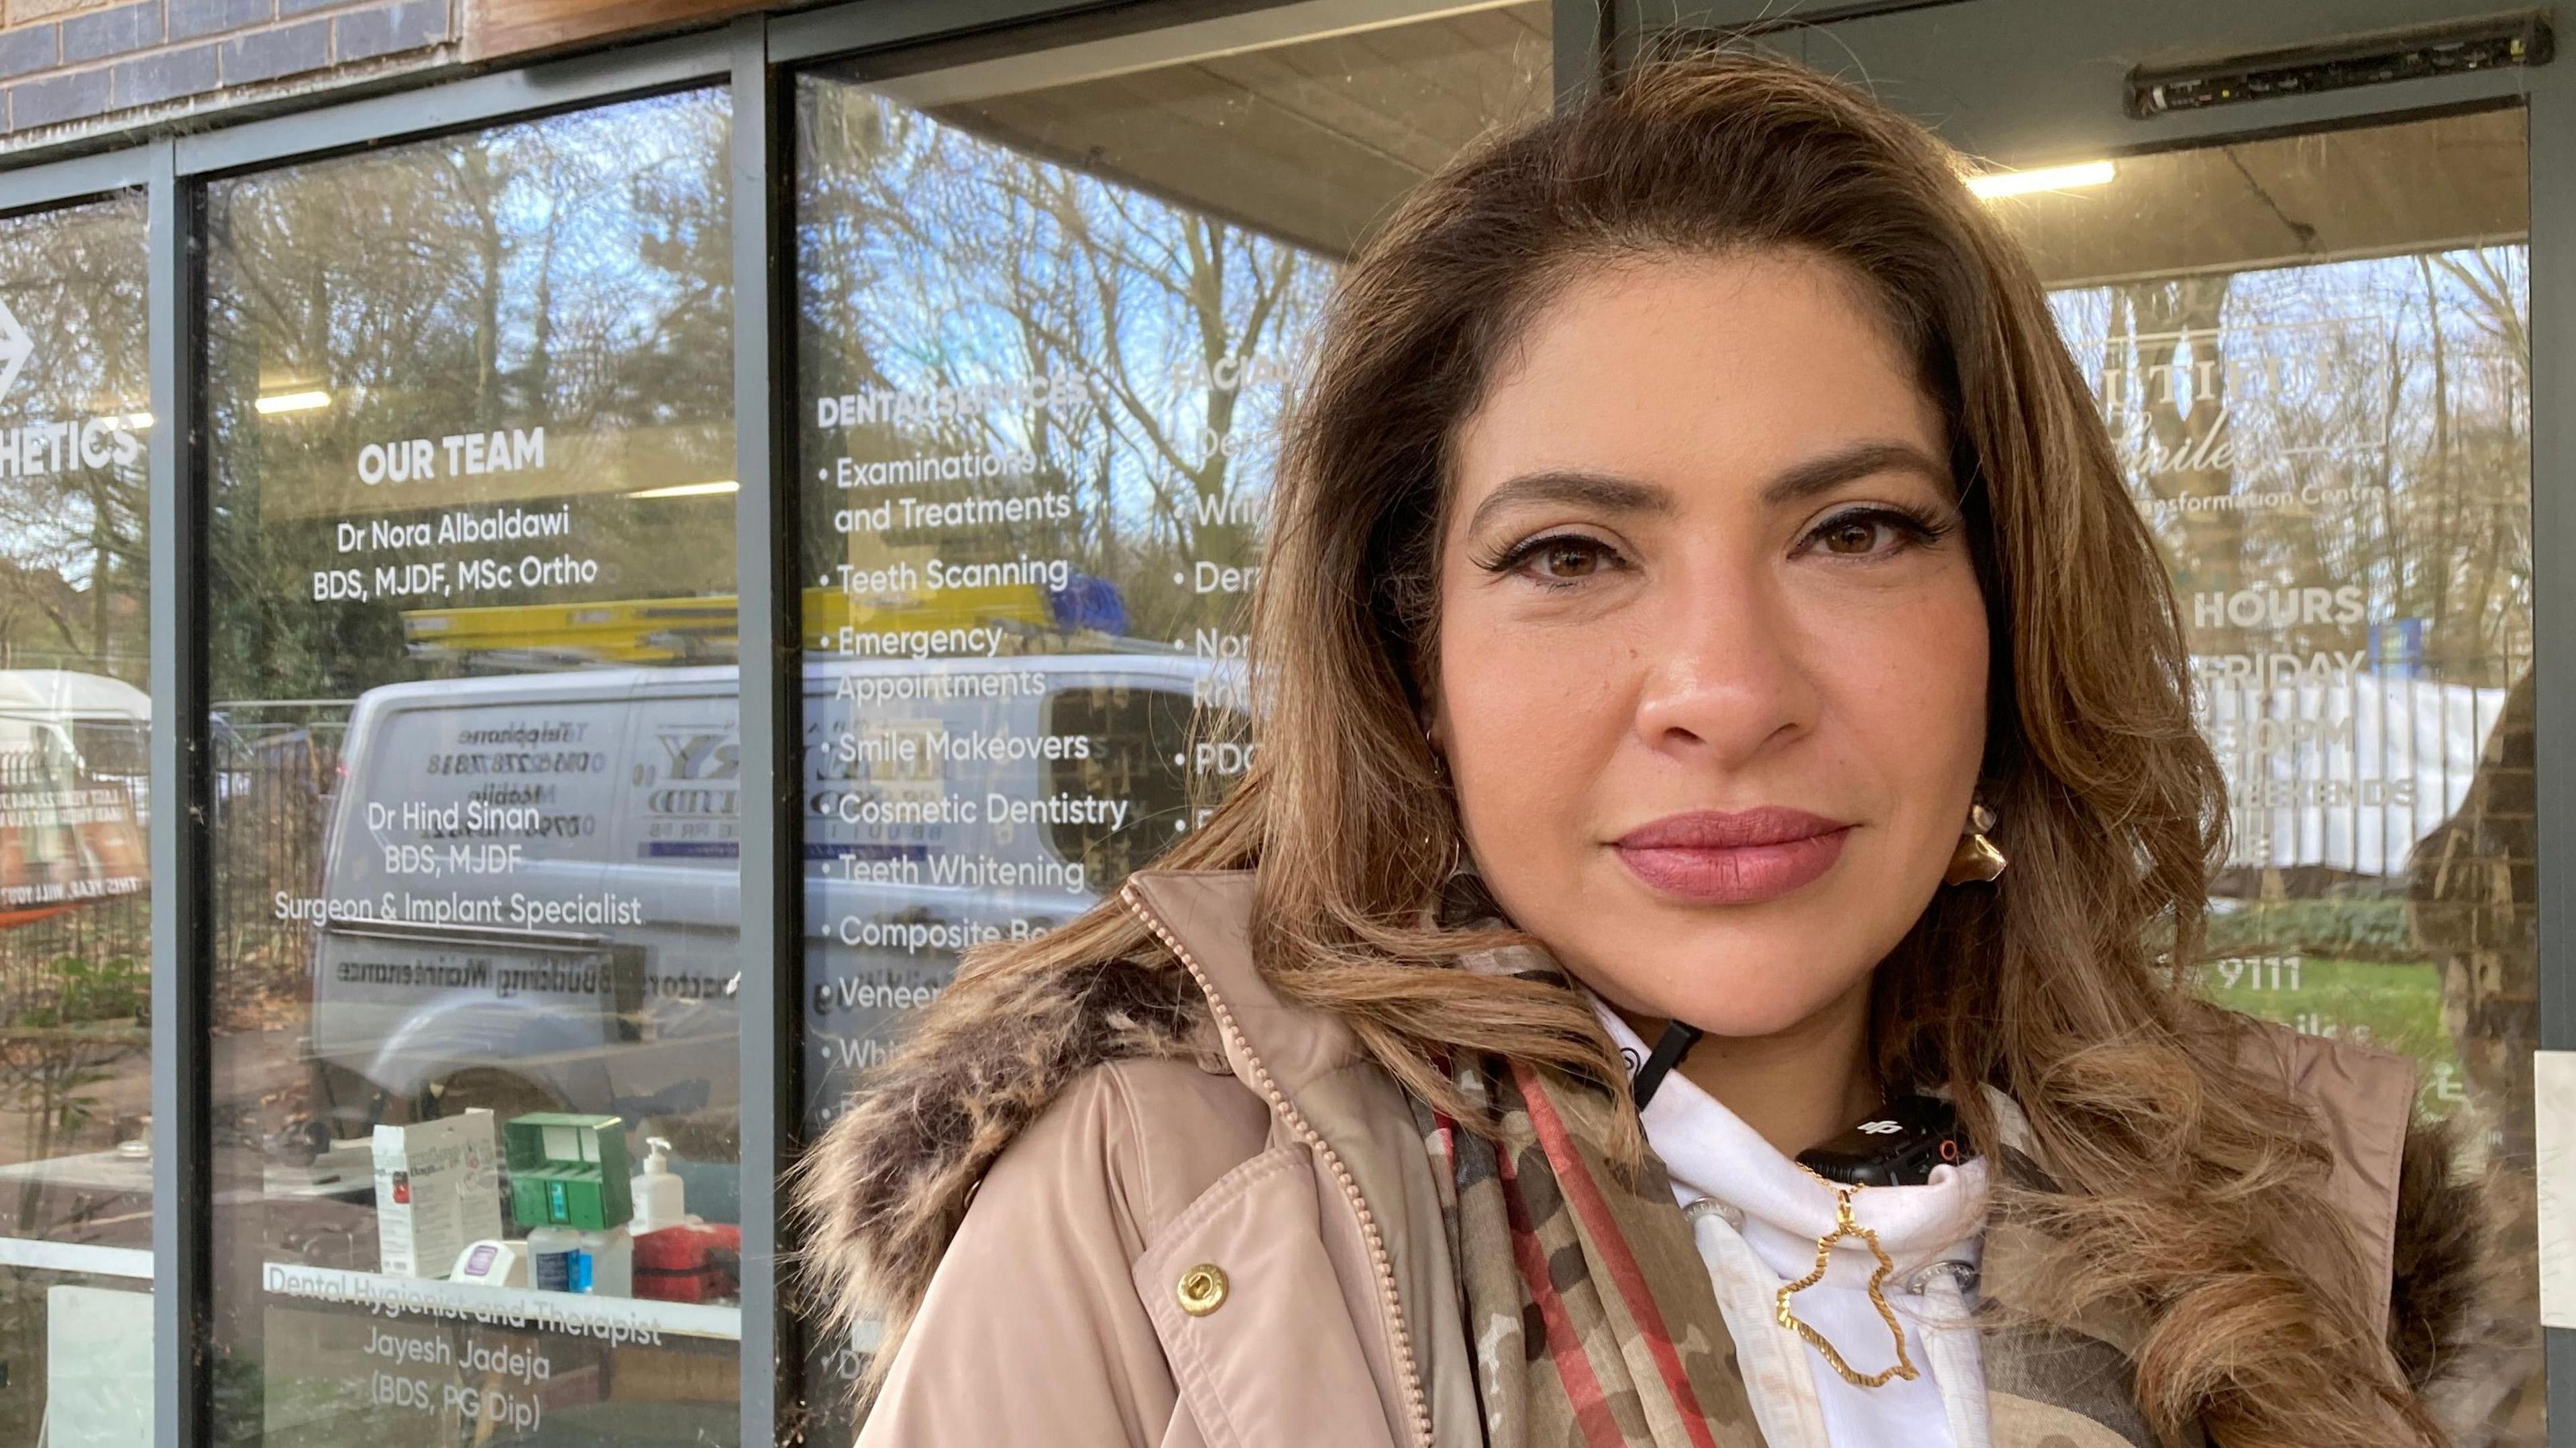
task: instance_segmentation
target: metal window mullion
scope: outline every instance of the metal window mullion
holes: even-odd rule
[[[778,1184],[795,1156],[802,1121],[801,1058],[802,871],[796,833],[802,688],[791,487],[779,460],[791,437],[779,390],[786,385],[788,321],[778,299],[785,294],[784,94],[770,67],[766,20],[752,16],[732,26],[732,125],[730,178],[735,318],[740,884],[739,986],[741,1262],[740,1445],[755,1448],[793,1439],[787,1418],[801,1411],[804,1354],[788,1287]]]
[[[144,187],[150,182],[159,147],[149,144],[0,172],[0,215],[85,200],[110,193]]]
[[[1557,108],[1568,108],[1599,87],[1608,72],[1622,20],[1616,0],[1555,0],[1551,10],[1553,83]]]
[[[2538,1046],[2545,1050],[2576,1050],[2576,940],[2568,907],[2576,897],[2576,749],[2567,724],[2576,718],[2576,579],[2568,572],[2576,562],[2576,412],[2557,404],[2576,377],[2576,186],[2565,179],[2576,160],[2576,93],[2561,65],[2533,69],[2528,103],[2530,419],[2533,591],[2533,688],[2535,768]],[[2576,1330],[2546,1328],[2545,1345],[2548,1439],[2561,1448],[2576,1448]]]
[[[179,176],[175,142],[154,145],[148,184],[148,346],[152,429],[148,449],[150,764],[152,1201],[155,1443],[161,1448],[196,1448],[209,1441],[205,1385],[211,1286],[210,1018],[207,749],[203,492],[197,477],[195,219],[193,190]]]

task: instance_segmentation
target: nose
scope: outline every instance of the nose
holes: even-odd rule
[[[1646,661],[1634,708],[1634,731],[1647,747],[1696,764],[1724,769],[1741,766],[1813,730],[1822,698],[1809,667],[1806,644],[1782,589],[1765,571],[1738,558],[1725,565],[1694,569],[1654,614],[1644,645]]]

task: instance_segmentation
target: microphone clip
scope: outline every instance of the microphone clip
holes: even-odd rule
[[[1699,1029],[1677,1019],[1668,1023],[1651,1053],[1632,1078],[1632,1095],[1637,1109],[1642,1112],[1665,1077],[1704,1033]]]

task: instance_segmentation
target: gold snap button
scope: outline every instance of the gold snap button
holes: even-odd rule
[[[1201,1263],[1186,1270],[1180,1278],[1176,1288],[1177,1299],[1183,1310],[1194,1316],[1205,1316],[1220,1307],[1228,1294],[1228,1281],[1223,1269],[1212,1263]]]

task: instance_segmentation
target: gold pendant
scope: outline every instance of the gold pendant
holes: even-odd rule
[[[1852,1200],[1856,1187],[1836,1183],[1837,1224],[1833,1230],[1817,1240],[1817,1261],[1811,1273],[1779,1289],[1774,1306],[1777,1321],[1813,1346],[1846,1381],[1866,1389],[1882,1386],[1892,1379],[1914,1380],[1919,1373],[1910,1360],[1900,1325],[1882,1290],[1884,1281],[1893,1271],[1892,1261],[1880,1244],[1875,1230],[1859,1226],[1853,1214]],[[1856,1237],[1866,1244],[1877,1262],[1867,1285],[1867,1294],[1894,1338],[1896,1364],[1875,1374],[1863,1375],[1854,1370],[1831,1343],[1812,1327],[1795,1316],[1790,1304],[1795,1293],[1817,1285],[1825,1277],[1834,1243],[1846,1237]]]

